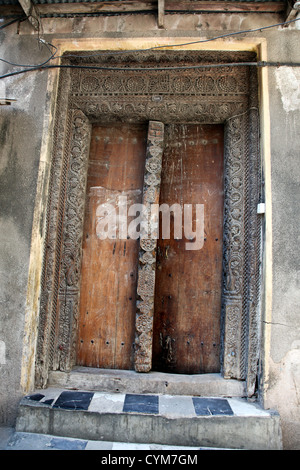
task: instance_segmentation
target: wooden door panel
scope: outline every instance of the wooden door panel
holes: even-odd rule
[[[133,363],[135,328],[137,269],[138,255],[138,240],[128,239],[119,239],[118,232],[116,239],[100,239],[97,235],[97,209],[102,204],[109,203],[118,210],[118,196],[125,195],[128,199],[128,204],[141,203],[146,149],[147,130],[146,126],[120,125],[104,126],[98,125],[93,127],[88,173],[86,207],[84,228],[81,278],[80,309],[77,348],[77,363],[81,365],[106,368],[133,369]]]
[[[160,238],[158,242],[153,339],[153,369],[181,373],[201,373],[218,372],[220,368],[220,321],[221,299],[222,254],[223,198],[223,126],[179,125],[166,126],[165,149],[163,160],[160,203],[172,204],[179,203],[183,210],[184,204],[204,204],[204,244],[201,250],[186,250],[186,238],[174,239],[172,223],[175,219],[171,217],[171,239]]]

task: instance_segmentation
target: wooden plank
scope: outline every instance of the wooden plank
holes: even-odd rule
[[[166,0],[165,11],[170,12],[190,11],[193,12],[220,12],[231,13],[254,12],[263,12],[276,13],[283,12],[286,6],[284,2],[241,2],[219,1],[208,2],[206,1],[186,1],[182,0],[178,1],[174,0]]]
[[[19,0],[19,2],[24,12],[28,18],[28,20],[36,31],[40,31],[40,22],[39,13],[37,9],[31,0]]]
[[[165,0],[158,0],[158,26],[159,28],[163,28],[164,27],[164,23],[165,7]]]
[[[85,3],[83,2],[74,3],[56,4],[40,4],[35,6],[40,15],[69,15],[78,14],[82,15],[89,14],[104,14],[106,13],[117,14],[141,12],[158,12],[158,5],[157,1],[149,0],[144,0],[141,2],[134,0],[132,1],[128,0],[126,1],[98,2]],[[176,12],[200,12],[204,13],[209,12],[236,13],[248,12],[267,13],[281,13],[286,11],[286,2],[241,2],[219,1],[210,2],[206,1],[185,1],[165,0],[165,13]],[[16,5],[1,5],[1,17],[22,14],[22,9]]]
[[[77,353],[77,363],[81,365],[106,368],[133,369],[135,328],[138,240],[128,239],[120,239],[118,231],[116,239],[100,239],[97,227],[100,204],[109,203],[116,207],[120,195],[128,196],[128,204],[141,202],[146,148],[146,130],[144,126],[125,125],[99,126],[94,127],[92,136],[88,177],[86,210],[84,232],[80,302],[80,311]]]
[[[157,11],[157,2],[152,0],[145,0],[141,2],[128,0],[130,1],[93,2],[87,3],[82,2],[62,4],[40,4],[38,7],[41,15],[46,15],[55,13],[58,14],[81,14],[114,13],[118,14],[132,12],[146,12]]]
[[[204,221],[205,239],[203,248],[199,250],[186,250],[187,238],[175,239],[173,232],[175,218],[171,219],[171,239],[160,238],[158,244],[155,297],[155,308],[153,332],[153,370],[181,373],[210,373],[219,371],[221,294],[222,258],[223,192],[223,126],[173,125],[166,127],[165,147],[163,163],[160,202],[170,205],[177,203],[183,208],[184,204],[204,204]]]
[[[300,2],[296,0],[288,0],[286,9],[285,14],[285,21],[287,22],[296,19],[296,18],[300,11]]]

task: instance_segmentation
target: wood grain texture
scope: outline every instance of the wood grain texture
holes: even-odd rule
[[[177,202],[183,208],[184,204],[204,204],[204,244],[202,249],[187,251],[185,243],[190,241],[184,237],[180,240],[175,239],[173,234],[174,218],[171,217],[171,239],[160,238],[158,244],[156,275],[155,306],[153,336],[153,369],[157,370],[181,373],[211,373],[220,371],[220,324],[221,302],[222,250],[223,204],[223,126],[179,125],[166,126],[165,137],[165,149],[163,161],[160,202],[171,205]]]
[[[99,14],[99,13],[120,14],[146,12],[158,12],[158,4],[157,0],[147,0],[141,1],[133,0],[121,1],[106,1],[85,3],[85,2],[42,4],[34,5],[40,15]],[[251,1],[247,2],[214,0],[213,2],[202,0],[165,0],[165,5],[164,9],[166,13],[179,12],[199,12],[203,13],[207,12],[234,13],[252,12],[263,13],[282,13],[287,9],[286,2],[282,1]],[[4,17],[14,15],[20,15],[24,12],[20,5],[1,5],[1,13]]]
[[[81,365],[106,368],[133,369],[135,322],[138,249],[138,240],[117,238],[101,240],[97,236],[96,230],[97,216],[96,211],[100,204],[109,203],[117,207],[118,195],[126,195],[129,203],[141,203],[145,161],[147,129],[143,126],[125,125],[94,126],[92,136],[88,174],[86,207],[84,231],[79,328],[78,332],[77,363]]]

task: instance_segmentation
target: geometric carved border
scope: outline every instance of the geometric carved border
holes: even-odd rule
[[[255,61],[254,53],[188,51],[180,52],[171,51],[117,56],[108,54],[66,58],[64,64],[89,66],[94,65],[107,67],[101,70],[87,68],[61,69],[54,128],[42,278],[36,368],[36,386],[46,387],[49,370],[70,370],[76,363],[75,351],[80,285],[81,251],[86,181],[91,127],[94,122],[128,121],[133,122],[160,121],[165,124],[172,122],[224,123],[225,128],[223,264],[222,335],[222,372],[225,378],[234,378],[246,381],[249,394],[253,392],[257,370],[259,347],[260,220],[256,212],[261,195],[258,107],[258,89],[256,68],[251,66],[186,69],[180,72],[166,69],[159,71],[154,68],[176,65],[215,64],[221,63]],[[144,69],[132,72],[129,67]],[[121,70],[111,70],[116,66]]]

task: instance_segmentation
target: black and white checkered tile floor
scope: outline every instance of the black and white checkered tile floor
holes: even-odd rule
[[[82,410],[101,413],[138,413],[169,416],[182,416],[229,415],[245,416],[268,415],[265,411],[244,399],[238,398],[221,398],[201,397],[146,394],[124,394],[80,391],[64,390],[59,390],[50,388],[40,393],[35,393],[24,398],[30,402],[36,402],[56,408],[74,410]]]
[[[257,405],[241,398],[220,398],[174,395],[150,394],[132,394],[96,392],[48,388],[27,396],[21,401],[27,407],[38,407],[44,409],[49,407],[51,412],[57,410],[68,410],[76,412],[84,412],[83,416],[87,419],[90,413],[93,418],[97,413],[113,417],[114,414],[125,415],[152,415],[153,419],[157,416],[172,419],[190,418],[194,420],[226,416],[230,419],[235,416],[252,417],[256,418],[268,416],[268,412],[264,410]],[[208,450],[204,447],[188,447],[181,444],[177,445],[166,445],[154,443],[114,442],[56,436],[47,434],[37,434],[31,428],[31,432],[23,432],[24,428],[14,433],[7,445],[7,450],[37,449],[48,450],[168,450]],[[215,446],[213,450],[218,450]]]

